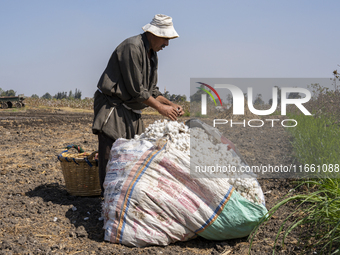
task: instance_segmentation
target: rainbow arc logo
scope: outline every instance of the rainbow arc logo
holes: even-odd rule
[[[208,88],[216,94],[217,98],[218,98],[221,105],[222,107],[222,101],[219,95],[213,87],[207,84],[201,82],[197,82],[197,83],[202,85]],[[205,92],[211,97],[214,102],[215,106],[217,106],[217,105],[216,101],[211,92],[206,89],[200,87],[196,87],[199,89]],[[203,97],[202,98],[203,100]]]

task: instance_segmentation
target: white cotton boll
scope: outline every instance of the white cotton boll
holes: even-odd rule
[[[235,183],[235,186],[241,186],[241,181],[237,180]],[[238,179],[239,179],[239,178],[238,177]]]
[[[246,181],[248,180],[244,180],[242,183],[243,188],[247,190],[248,189],[250,188],[250,184]]]
[[[254,188],[258,187],[258,182],[254,180],[252,183],[252,184]]]

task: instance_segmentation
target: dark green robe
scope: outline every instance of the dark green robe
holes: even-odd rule
[[[94,119],[92,129],[94,134],[103,133],[113,139],[124,138],[130,139],[136,134],[141,134],[144,130],[144,126],[140,114],[127,109],[123,104],[134,110],[141,110],[148,106],[142,103],[151,96],[155,98],[161,94],[157,86],[157,75],[158,61],[156,52],[151,51],[151,59],[148,58],[149,44],[145,33],[127,39],[120,44],[112,54],[107,66],[100,79],[97,86],[99,90],[95,93],[94,102]]]

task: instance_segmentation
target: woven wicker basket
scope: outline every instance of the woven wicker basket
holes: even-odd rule
[[[76,196],[97,196],[101,194],[101,190],[99,178],[98,167],[98,162],[95,158],[97,152],[89,153],[70,153],[67,149],[58,156],[61,166],[67,190],[69,194]]]

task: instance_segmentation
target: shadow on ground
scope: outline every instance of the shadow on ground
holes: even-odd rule
[[[103,221],[100,219],[101,215],[101,205],[102,199],[100,196],[92,197],[85,197],[73,196],[69,194],[66,190],[64,186],[57,183],[50,184],[45,184],[38,186],[33,190],[26,192],[26,195],[30,197],[40,197],[47,203],[51,203],[61,205],[73,205],[66,211],[65,215],[76,228],[76,232],[69,234],[75,237],[87,237],[95,241],[99,242],[103,242],[103,229],[102,231]]]

